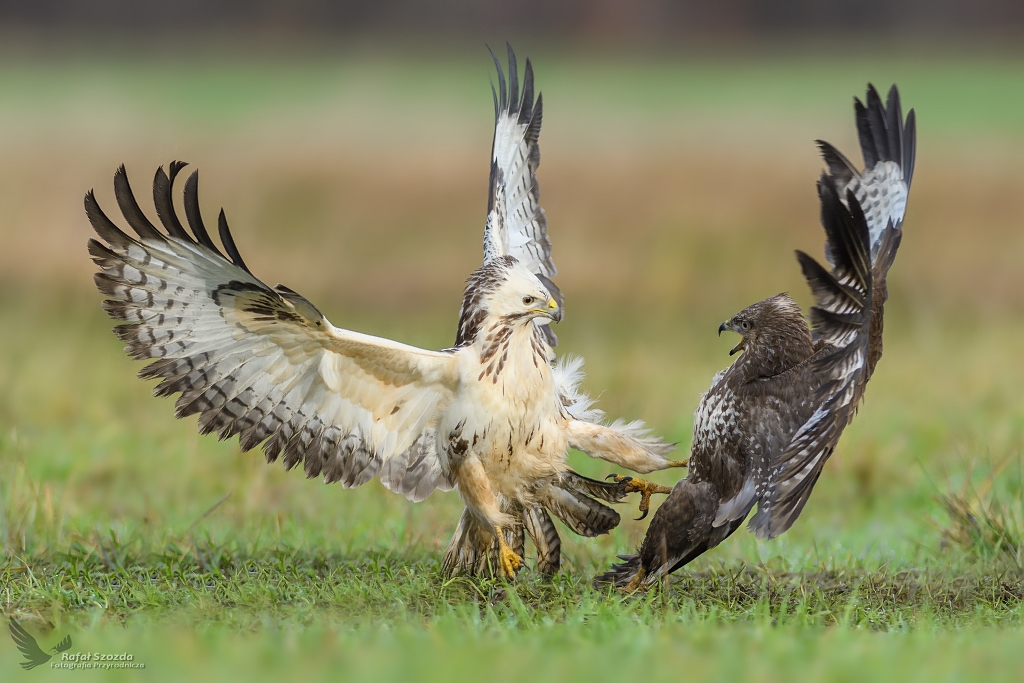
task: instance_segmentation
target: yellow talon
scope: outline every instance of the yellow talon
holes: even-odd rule
[[[523,559],[511,549],[507,544],[503,533],[501,527],[495,527],[499,545],[499,567],[502,574],[506,579],[511,579],[515,578],[517,572],[523,565]]]
[[[667,462],[667,467],[671,468],[676,467],[688,467],[688,459],[684,460],[672,460]]]
[[[634,578],[630,582],[622,591],[627,593],[634,593],[641,589],[644,580],[646,576],[646,569],[641,566]]]
[[[613,474],[606,478],[613,478],[615,482],[625,482],[627,492],[640,492],[642,497],[639,507],[640,517],[636,518],[636,521],[643,520],[647,515],[649,511],[651,495],[658,493],[669,494],[673,490],[669,487],[660,485],[644,480],[622,475]]]

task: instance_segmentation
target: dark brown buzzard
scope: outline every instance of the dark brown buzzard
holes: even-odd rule
[[[846,425],[851,421],[882,350],[883,307],[887,296],[886,276],[901,240],[903,218],[914,165],[915,119],[913,110],[903,122],[897,88],[891,88],[886,106],[870,85],[866,105],[855,99],[856,118],[866,169],[861,173],[829,143],[818,142],[829,170],[818,183],[829,270],[801,251],[796,254],[816,300],[808,324],[795,300],[782,293],[752,305],[721,325],[718,331],[732,330],[743,337],[731,353],[742,352],[738,359],[715,379],[697,407],[688,476],[672,488],[636,485],[641,491],[671,492],[652,520],[638,555],[620,556],[624,562],[594,580],[599,585],[610,583],[631,590],[651,585],[660,576],[675,571],[734,533],[757,503],[758,508],[749,525],[759,538],[771,539],[786,531],[799,515]]]

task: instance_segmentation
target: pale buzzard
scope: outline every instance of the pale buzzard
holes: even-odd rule
[[[672,465],[664,456],[672,446],[648,435],[640,423],[603,425],[603,417],[578,390],[580,361],[553,365],[553,337],[546,324],[561,317],[561,294],[550,279],[556,274],[535,178],[542,107],[539,94],[534,102],[533,69],[527,60],[520,94],[515,56],[509,48],[509,81],[499,67],[483,265],[468,278],[454,348],[430,351],[334,327],[310,301],[283,285],[270,288],[249,271],[238,252],[222,210],[217,223],[223,254],[208,234],[199,210],[197,172],[187,178],[183,195],[188,232],[175,213],[171,187],[185,163],[175,162],[155,174],[154,200],[162,231],[152,224],[137,204],[122,166],[114,176],[117,205],[138,238],[128,237],[104,215],[91,191],[85,198],[86,212],[101,241],[89,240],[89,251],[100,268],[95,280],[110,316],[125,322],[114,329],[134,358],[154,359],[139,375],[160,380],[155,395],[177,394],[176,417],[199,413],[199,430],[225,439],[237,434],[243,452],[262,444],[268,462],[281,457],[288,469],[301,462],[307,475],[352,488],[377,476],[386,487],[418,502],[435,490],[457,486],[466,507],[445,558],[448,573],[497,571],[512,577],[522,564],[524,528],[534,538],[542,572],[553,573],[559,566],[559,543],[548,510],[581,535],[605,533],[619,522],[618,514],[592,497],[619,501],[630,487],[587,480],[569,470],[565,459],[570,446],[642,473]]]

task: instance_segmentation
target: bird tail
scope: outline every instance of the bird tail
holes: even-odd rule
[[[619,564],[615,564],[606,572],[595,577],[593,581],[594,588],[599,589],[609,586],[622,589],[629,585],[637,575],[642,567],[642,562],[639,553],[630,555],[619,555],[618,559],[623,561]]]

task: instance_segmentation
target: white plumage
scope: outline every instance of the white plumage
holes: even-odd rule
[[[570,445],[620,465],[644,472],[668,466],[668,444],[648,436],[640,423],[602,425],[603,416],[579,390],[580,361],[552,367],[554,336],[545,323],[562,318],[561,294],[550,279],[555,273],[535,178],[542,100],[533,101],[533,72],[528,60],[520,98],[515,58],[510,49],[509,90],[499,65],[500,102],[498,98],[483,265],[468,279],[454,348],[434,352],[333,326],[313,304],[285,286],[268,287],[244,266],[221,211],[218,227],[226,257],[209,237],[199,211],[196,172],[186,182],[184,200],[190,235],[178,219],[171,199],[174,180],[185,164],[176,162],[156,173],[154,195],[162,232],[139,209],[122,166],[115,175],[115,192],[121,212],[139,237],[128,237],[102,213],[91,191],[86,197],[86,211],[102,242],[90,239],[89,250],[100,269],[95,283],[109,298],[103,307],[123,324],[114,329],[136,358],[153,360],[139,375],[161,379],[156,395],[178,394],[176,417],[199,413],[199,431],[227,438],[238,434],[242,451],[262,444],[269,462],[281,457],[288,468],[302,462],[307,475],[356,487],[378,475],[383,485],[418,502],[435,490],[457,485],[467,507],[445,559],[448,572],[516,571],[521,563],[523,529],[533,536],[544,572],[558,569],[558,539],[546,508],[582,534],[604,533],[618,522],[618,515],[592,498],[617,501],[627,493],[623,486],[591,481],[569,471],[565,460]]]

